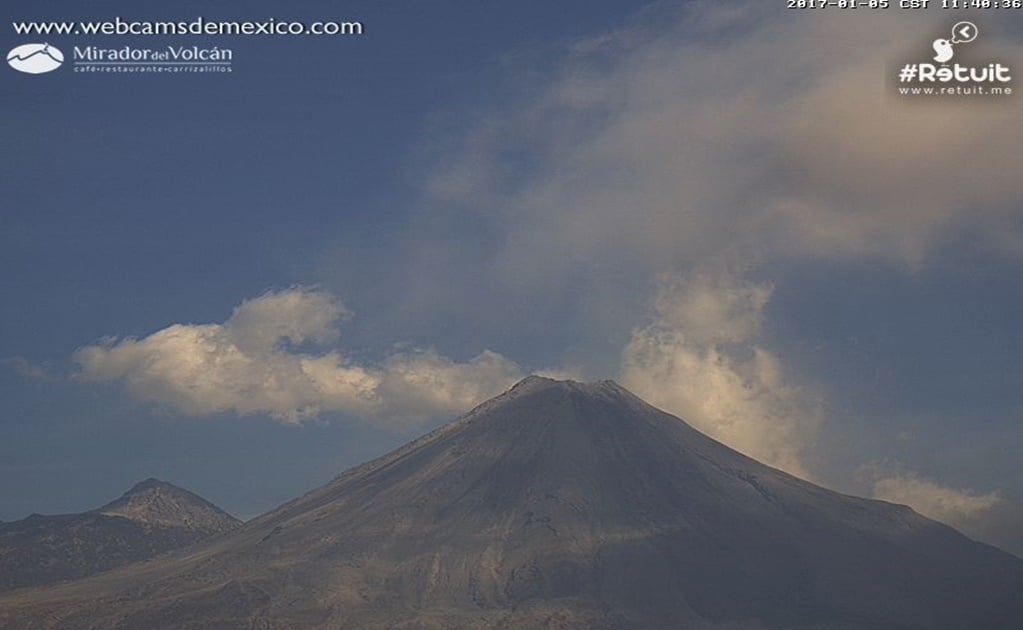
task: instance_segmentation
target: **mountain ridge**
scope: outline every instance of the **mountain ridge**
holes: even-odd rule
[[[162,553],[186,546],[225,532],[237,526],[239,521],[199,496],[172,484],[151,478],[137,484],[117,499],[98,508],[79,513],[49,515],[33,514],[22,520],[0,523],[0,591],[35,586],[42,586],[84,577],[134,562],[150,559]]]
[[[182,526],[198,530],[220,531],[232,523],[237,524],[238,521],[218,507],[198,495],[175,485],[153,478],[149,478],[136,484],[119,498],[92,511],[106,516],[120,516],[133,521],[174,526]]]
[[[28,619],[42,627],[81,628],[481,628],[485,627],[632,628],[1012,628],[1023,611],[1015,596],[1023,586],[1023,561],[968,538],[905,507],[836,493],[766,466],[702,434],[679,419],[652,407],[614,382],[578,383],[533,377],[440,429],[363,465],[205,545],[44,592],[21,592],[0,600],[0,628]]]

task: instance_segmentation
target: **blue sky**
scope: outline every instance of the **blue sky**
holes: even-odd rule
[[[4,20],[231,19],[360,20],[366,31],[359,37],[52,37],[67,55],[73,46],[219,45],[236,51],[230,75],[144,76],[3,73],[0,89],[4,146],[0,176],[0,520],[94,507],[150,475],[189,487],[244,518],[259,513],[435,426],[532,371],[590,379],[611,377],[742,451],[840,490],[902,501],[965,528],[1003,527],[1023,495],[1018,454],[1023,446],[1021,212],[1018,99],[913,103],[892,93],[887,76],[903,60],[926,60],[926,44],[952,25],[942,12],[793,12],[756,3],[565,2],[550,3],[391,2],[274,4],[47,3],[6,6]],[[978,16],[983,54],[1022,64],[1018,23]],[[24,42],[3,24],[6,49]]]

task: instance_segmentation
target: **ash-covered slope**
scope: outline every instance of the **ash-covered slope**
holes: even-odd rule
[[[764,466],[704,436],[676,418],[650,407],[614,383],[582,384],[533,377],[444,428],[366,465],[206,546],[47,591],[15,593],[0,599],[0,627],[119,628],[910,628],[1016,628],[1023,615],[1023,561],[965,537],[902,506],[839,495]]]
[[[83,513],[45,516],[36,514],[19,521],[0,524],[0,591],[77,579],[119,566],[151,558],[161,553],[186,546],[236,527],[240,522],[197,495],[165,482],[149,479],[136,485],[118,499],[100,508]]]

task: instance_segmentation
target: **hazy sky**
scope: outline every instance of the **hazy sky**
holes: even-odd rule
[[[361,37],[49,37],[69,57],[74,46],[218,46],[235,51],[231,74],[144,76],[75,74],[69,64],[45,76],[0,72],[0,161],[0,519],[93,508],[150,475],[184,485],[244,518],[260,513],[458,414],[531,372],[589,379],[612,378],[743,452],[836,489],[910,503],[927,514],[979,530],[1016,527],[1023,490],[1023,333],[1023,174],[1020,169],[1023,124],[1019,98],[917,101],[896,95],[892,80],[901,63],[930,60],[929,44],[964,16],[940,11],[788,11],[779,3],[574,1],[505,3],[384,1],[356,3],[197,3],[107,2],[4,5],[4,51],[33,39],[12,34],[10,20],[221,20],[360,20],[366,29]],[[980,58],[1023,65],[1020,20],[1005,13],[970,15],[982,32],[971,51]]]

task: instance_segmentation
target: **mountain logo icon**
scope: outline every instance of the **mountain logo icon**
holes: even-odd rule
[[[60,67],[64,61],[64,54],[54,46],[44,43],[42,44],[26,44],[15,47],[7,54],[7,62],[13,68],[21,72],[32,74],[38,74],[50,72]]]

